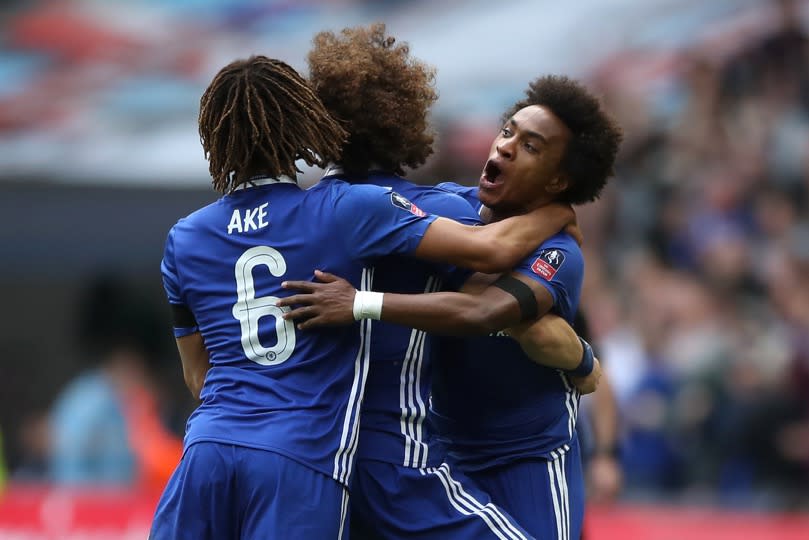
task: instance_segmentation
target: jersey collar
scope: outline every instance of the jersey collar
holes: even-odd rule
[[[283,175],[276,178],[257,176],[249,179],[232,190],[234,192],[244,189],[260,186],[281,183],[288,183],[297,184],[296,180],[286,175]]]
[[[345,173],[344,169],[341,165],[335,164],[330,164],[326,169],[323,174],[322,178],[330,177],[331,176],[344,175]]]
[[[331,163],[326,169],[321,179],[333,176],[345,176],[346,174],[344,169],[342,165]],[[367,174],[369,175],[377,173],[378,174],[386,174],[382,168],[375,164],[371,164]]]

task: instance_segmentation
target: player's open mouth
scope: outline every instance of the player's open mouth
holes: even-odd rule
[[[486,164],[480,179],[480,183],[481,187],[494,187],[497,185],[502,184],[501,171],[499,166],[490,160]]]

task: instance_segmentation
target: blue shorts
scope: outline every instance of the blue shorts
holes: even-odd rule
[[[445,463],[437,467],[414,468],[371,460],[359,460],[356,465],[351,492],[351,540],[390,539],[409,539],[520,540],[534,538],[521,529],[510,516],[492,504],[488,496],[472,485],[468,479]]]
[[[341,539],[347,524],[348,497],[345,488],[334,479],[274,452],[212,442],[197,442],[187,448],[180,463],[170,479],[159,501],[150,532],[150,540],[290,539],[294,538]]]
[[[580,540],[584,513],[584,483],[578,442],[575,438],[569,450],[550,461],[541,459],[526,459],[480,471],[467,471],[467,475],[482,489],[491,496],[493,502],[507,511],[532,535],[543,540]]]

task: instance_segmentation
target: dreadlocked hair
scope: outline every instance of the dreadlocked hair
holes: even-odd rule
[[[199,128],[200,138],[209,167],[214,189],[221,193],[227,193],[256,174],[265,174],[274,177],[286,175],[294,178],[299,170],[295,164],[296,159],[302,159],[309,165],[323,166],[339,160],[342,145],[347,135],[340,125],[333,119],[305,81],[294,69],[282,61],[259,55],[232,62],[219,71],[200,99]]]
[[[609,177],[614,175],[614,163],[623,135],[620,126],[602,107],[599,99],[580,83],[567,77],[550,75],[541,77],[530,83],[525,99],[516,103],[503,118],[507,119],[523,108],[534,105],[547,107],[570,129],[571,136],[560,166],[570,176],[570,185],[560,196],[558,200],[572,204],[581,204],[596,200],[600,195]]]

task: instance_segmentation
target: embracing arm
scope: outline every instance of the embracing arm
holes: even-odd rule
[[[575,214],[569,205],[551,204],[528,213],[483,226],[474,226],[464,225],[446,218],[438,218],[428,228],[413,255],[419,258],[447,263],[481,272],[490,273],[507,271],[528,255],[542,242],[568,226],[572,232],[578,234],[575,225]]]
[[[475,289],[476,293],[456,292],[440,292],[423,294],[361,293],[374,295],[380,302],[374,311],[381,309],[381,313],[371,317],[434,333],[449,335],[480,335],[500,330],[519,323],[523,317],[519,303],[514,296],[495,286],[484,286],[485,282],[491,281],[492,277],[478,274],[469,279],[463,290]],[[320,282],[296,281],[282,282],[282,288],[299,290],[297,294],[279,299],[276,304],[286,310],[284,318],[299,321],[298,328],[303,330],[320,326],[350,324],[364,312],[360,307],[356,315],[358,301],[362,298],[350,283],[337,276],[316,270],[314,275]],[[537,300],[537,314],[541,315],[548,311],[553,303],[551,295],[545,288],[514,272],[516,279],[526,284]]]
[[[520,304],[515,296],[492,283],[495,276],[475,274],[467,281],[461,292],[441,292],[422,294],[407,294],[385,293],[377,298],[382,299],[380,316],[376,318],[433,333],[449,335],[482,335],[518,325],[524,318]],[[326,325],[351,324],[355,319],[354,310],[358,293],[352,285],[343,279],[317,270],[315,274],[319,282],[283,282],[282,287],[289,289],[298,289],[300,293],[279,299],[277,305],[291,309],[283,316],[287,319],[301,320],[297,327],[304,329]],[[523,284],[525,293],[533,298],[536,303],[536,311],[531,317],[543,316],[553,306],[553,298],[546,288],[517,272],[513,272],[510,278]],[[546,331],[542,339],[558,335]]]
[[[206,374],[210,366],[209,355],[204,343],[201,333],[197,332],[186,336],[176,338],[177,347],[181,358],[184,379],[188,388],[196,399],[199,399]]]
[[[520,344],[526,355],[535,363],[541,366],[563,370],[568,373],[571,382],[583,395],[595,392],[601,380],[601,368],[598,359],[593,357],[589,344],[583,342],[568,323],[562,318],[546,312],[553,306],[553,299],[547,289],[514,272],[511,277],[520,280],[531,288],[537,303],[539,318],[519,324],[523,314],[519,303],[515,297],[496,286],[489,286],[479,294],[445,292],[413,295],[389,294],[385,292],[382,308],[381,319],[425,330],[429,332],[456,335],[463,333],[476,335],[489,333],[508,328],[507,333]]]
[[[495,285],[489,285],[494,277],[477,274],[470,278],[461,293],[447,292],[420,294],[371,293],[380,301],[376,318],[432,332],[453,335],[478,335],[513,327],[509,332],[521,345],[526,353],[535,363],[548,367],[570,370],[586,364],[583,344],[564,319],[546,314],[554,302],[546,288],[516,272],[510,278],[522,282],[536,302],[536,312],[541,318],[530,323],[519,325],[524,316],[523,309],[515,296]],[[298,289],[300,293],[280,299],[277,304],[285,309],[284,319],[301,320],[297,327],[303,330],[320,326],[350,324],[357,318],[358,292],[346,280],[330,274],[315,270],[316,278],[321,282],[283,282],[282,287],[289,289]],[[572,376],[571,380],[583,394],[594,391],[600,377],[600,366],[595,358],[592,373],[578,377]]]
[[[385,293],[380,319],[437,334],[452,335],[481,335],[498,331],[517,324],[522,320],[521,308],[515,297],[495,285],[488,286],[477,294],[468,294],[469,289],[477,286],[476,282],[464,286],[461,292],[441,292],[425,294],[397,294]],[[553,299],[546,289],[518,273],[512,273],[511,277],[523,283],[531,290],[537,303],[537,314],[541,316],[553,306]],[[476,279],[487,279],[482,276]]]
[[[549,313],[538,320],[520,324],[508,329],[509,335],[519,343],[526,354],[539,363],[547,367],[565,370],[573,370],[580,364],[584,350],[578,336],[571,326],[561,317]]]
[[[569,373],[570,380],[582,394],[588,394],[596,391],[602,381],[602,370],[599,360],[593,357],[592,371],[585,375],[577,376],[573,374],[584,363],[586,354],[592,352],[585,350],[585,344],[579,337],[570,325],[562,318],[552,314],[547,314],[539,320],[521,324],[508,330],[509,335],[514,339],[519,342],[525,354],[537,364],[552,368],[560,369]]]

